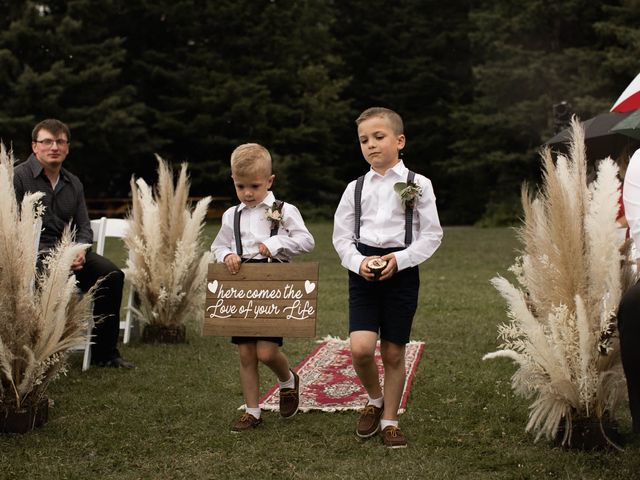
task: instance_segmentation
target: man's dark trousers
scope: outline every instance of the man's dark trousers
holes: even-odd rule
[[[99,283],[98,287],[94,293],[94,317],[95,325],[93,330],[92,363],[107,362],[120,356],[117,347],[119,333],[120,311],[124,281],[124,273],[108,259],[89,250],[86,255],[86,261],[83,268],[74,272],[79,288],[86,293],[94,284]]]

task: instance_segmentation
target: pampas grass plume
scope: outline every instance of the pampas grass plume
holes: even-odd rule
[[[563,421],[565,432],[562,442],[570,438],[574,418],[613,416],[615,408],[626,395],[618,344],[612,333],[616,327],[614,314],[625,286],[633,283],[628,246],[621,251],[618,244],[616,219],[620,186],[617,167],[609,158],[598,163],[597,177],[591,186],[587,185],[584,133],[578,119],[572,119],[572,138],[569,157],[559,156],[554,164],[550,148],[542,149],[543,182],[539,192],[534,192],[525,184],[522,190],[524,220],[517,234],[523,245],[522,254],[511,269],[516,273],[519,289],[500,275],[491,282],[507,303],[509,323],[499,326],[500,350],[485,355],[483,359],[508,358],[516,363],[517,369],[511,380],[515,392],[526,397],[535,397],[530,407],[526,430],[534,431],[536,440],[542,437],[555,438]]]
[[[44,261],[44,267],[41,273],[36,272],[36,239],[41,234],[38,230],[43,209],[39,202],[42,193],[26,194],[21,204],[17,204],[13,186],[13,155],[0,142],[0,404],[17,408],[24,404],[37,402],[44,394],[49,384],[65,367],[66,356],[70,348],[82,344],[85,340],[88,321],[91,317],[92,292],[81,296],[77,294],[76,282],[70,268],[76,254],[89,246],[76,244],[72,240],[72,232],[67,228],[59,244]]]
[[[201,245],[202,232],[211,197],[206,197],[198,201],[192,210],[189,204],[189,184],[186,164],[182,164],[174,186],[172,169],[161,157],[156,156],[158,163],[158,183],[154,189],[142,179],[131,179],[132,207],[129,217],[131,227],[124,241],[129,252],[125,274],[139,295],[141,306],[138,312],[147,323],[154,325],[173,326],[182,325],[204,305],[207,266],[211,261],[211,253]]]

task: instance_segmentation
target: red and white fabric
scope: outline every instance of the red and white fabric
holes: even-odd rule
[[[640,73],[634,79],[627,87],[613,105],[610,111],[613,112],[628,112],[636,110],[640,108]]]

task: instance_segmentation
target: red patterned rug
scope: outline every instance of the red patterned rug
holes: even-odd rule
[[[335,338],[327,338],[295,368],[301,380],[300,405],[300,411],[319,410],[326,411],[359,410],[366,404],[367,396],[353,368],[348,340],[343,340]],[[404,413],[412,382],[424,348],[424,342],[412,342],[406,345],[406,370],[407,374],[400,406],[399,413]],[[279,398],[277,383],[260,400],[260,407],[264,410],[277,411]],[[378,342],[376,350],[376,361],[383,382],[383,371]]]

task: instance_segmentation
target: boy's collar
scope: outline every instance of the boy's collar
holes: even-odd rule
[[[275,201],[275,197],[273,193],[269,189],[267,196],[259,203],[254,207],[252,208],[256,208],[261,205],[265,205],[266,207],[270,207]],[[243,202],[241,202],[239,208],[239,210],[244,210],[242,209],[248,208]]]
[[[396,175],[401,177],[405,177],[407,172],[407,168],[404,164],[402,159],[399,159],[398,163],[397,163],[386,171],[384,176],[388,173],[386,172],[392,171]],[[375,176],[383,177],[380,173],[376,172],[373,168],[370,168],[369,173]]]

